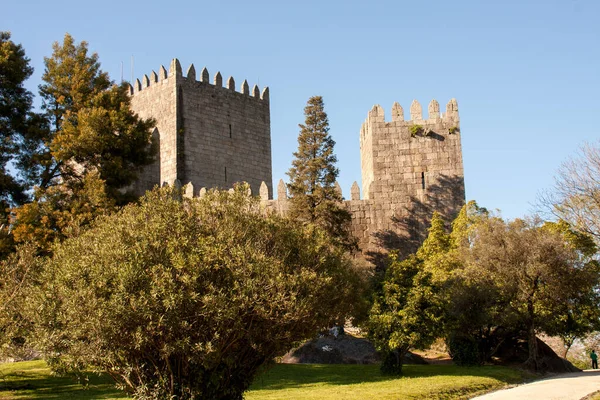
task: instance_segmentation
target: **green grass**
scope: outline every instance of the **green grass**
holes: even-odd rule
[[[128,398],[121,391],[117,390],[109,377],[90,374],[87,389],[73,377],[54,377],[44,361],[30,361],[26,362],[0,364],[0,399],[68,399],[72,400],[111,399],[117,399]]]
[[[303,399],[363,399],[367,398],[386,399],[463,399],[511,384],[518,383],[529,377],[520,371],[502,367],[457,367],[449,365],[408,365],[404,367],[404,375],[400,377],[381,376],[377,365],[294,365],[278,364],[258,378],[246,395],[246,400]],[[91,375],[87,390],[73,378],[52,376],[49,369],[43,361],[0,364],[0,399],[119,399],[128,398],[123,393],[115,389],[110,378],[103,376]]]
[[[450,365],[406,365],[403,369],[404,373],[402,377],[381,376],[378,365],[289,365],[281,364],[259,377],[246,396],[246,400],[303,399],[365,399],[369,398],[380,399],[461,399],[523,381],[526,377],[522,371],[501,367],[458,367]]]

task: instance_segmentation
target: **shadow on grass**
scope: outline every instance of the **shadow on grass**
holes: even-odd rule
[[[480,367],[460,367],[452,365],[405,365],[401,376],[382,375],[378,365],[353,365],[289,364],[276,364],[273,368],[258,376],[250,389],[255,390],[274,390],[296,388],[318,384],[334,386],[384,382],[408,378],[423,378],[445,376],[453,377],[464,376],[490,377],[509,384],[522,382],[524,378],[523,372],[505,367],[488,366]]]
[[[75,400],[100,399],[113,399],[128,398],[124,393],[115,388],[113,381],[110,377],[94,374],[88,374],[89,381],[85,382],[86,387],[73,376],[60,377],[51,375],[50,371],[43,361],[32,361],[34,362],[15,363],[11,365],[3,365],[0,371],[0,399],[71,399]]]

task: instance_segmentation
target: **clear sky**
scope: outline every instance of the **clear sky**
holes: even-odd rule
[[[457,98],[459,106],[467,198],[477,200],[481,206],[501,210],[504,217],[513,218],[530,213],[538,192],[551,186],[556,169],[585,141],[598,141],[600,131],[600,0],[574,0],[332,1],[324,0],[284,1],[171,1],[106,0],[101,2],[54,0],[0,0],[0,30],[11,30],[15,42],[22,43],[36,71],[28,86],[36,92],[43,69],[43,56],[50,56],[52,42],[61,40],[67,31],[78,41],[85,40],[114,80],[120,80],[122,62],[126,81],[131,78],[131,59],[133,55],[135,78],[139,78],[178,57],[185,71],[192,62],[198,71],[206,65],[212,77],[219,69],[225,80],[232,75],[238,85],[244,80],[270,88],[274,186],[286,174],[297,146],[298,124],[303,122],[303,107],[310,96],[322,94],[330,120],[331,134],[336,142],[341,187],[348,198],[352,181],[360,182],[359,128],[374,104],[382,104],[388,121],[394,100],[404,107],[406,116],[412,99],[417,99],[426,111],[430,99],[437,99],[443,111],[450,98]]]

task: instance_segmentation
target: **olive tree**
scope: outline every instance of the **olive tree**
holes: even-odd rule
[[[346,317],[355,297],[357,280],[349,261],[321,230],[301,226],[275,215],[265,215],[257,200],[247,195],[247,186],[240,186],[233,193],[212,191],[202,198],[181,198],[179,192],[166,188],[149,192],[138,205],[128,205],[116,214],[104,218],[88,231],[57,246],[45,269],[44,286],[40,292],[39,327],[40,346],[55,369],[66,370],[90,368],[107,373],[137,398],[178,398],[240,399],[258,371],[275,357],[284,354],[295,342],[312,336],[335,320]]]

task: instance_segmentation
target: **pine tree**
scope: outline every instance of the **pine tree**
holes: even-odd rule
[[[116,86],[101,69],[97,53],[89,55],[87,42],[78,43],[67,33],[62,44],[54,43],[52,56],[45,59],[45,70],[40,92],[43,102],[42,107],[46,124],[28,135],[25,141],[19,165],[31,187],[36,186],[43,190],[55,185],[67,185],[72,181],[80,182],[86,172],[94,171],[106,182],[108,194],[120,204],[124,201],[121,190],[135,180],[140,167],[152,162],[153,151],[148,145],[154,122],[150,120],[140,120],[130,109],[130,101],[126,84]]]
[[[33,74],[33,68],[29,65],[29,61],[21,45],[16,44],[10,40],[11,36],[10,32],[0,32],[0,200],[3,204],[2,210],[10,204],[18,203],[23,199],[22,189],[18,182],[7,170],[7,165],[16,153],[19,136],[26,128],[28,114],[32,106],[32,95],[24,86],[24,82]]]
[[[304,110],[305,118],[305,124],[299,124],[298,149],[294,154],[295,158],[288,173],[290,180],[288,186],[290,206],[289,217],[303,224],[312,224],[321,228],[329,234],[335,242],[351,250],[356,248],[356,241],[351,235],[349,228],[351,220],[351,214],[341,205],[342,197],[334,185],[339,172],[335,165],[337,158],[334,153],[335,142],[329,134],[329,124],[322,97],[314,96],[309,99]]]
[[[36,117],[36,123],[26,131],[17,165],[34,195],[33,202],[14,210],[16,217],[14,230],[17,241],[35,241],[41,249],[47,248],[50,241],[70,236],[89,224],[96,216],[113,211],[116,205],[121,205],[135,199],[124,189],[136,180],[140,168],[152,162],[155,150],[149,144],[154,121],[141,119],[131,111],[127,84],[115,85],[106,73],[101,70],[97,54],[89,54],[87,42],[78,43],[67,33],[62,44],[54,43],[52,56],[45,59],[44,83],[40,87],[43,113]]]
[[[8,169],[9,163],[16,155],[22,132],[26,130],[28,116],[32,106],[32,95],[24,86],[24,82],[33,74],[33,68],[29,65],[29,61],[22,46],[14,43],[9,32],[0,32],[0,259],[13,249],[12,237],[9,233],[8,222],[8,208],[24,201],[26,197],[21,184]]]

